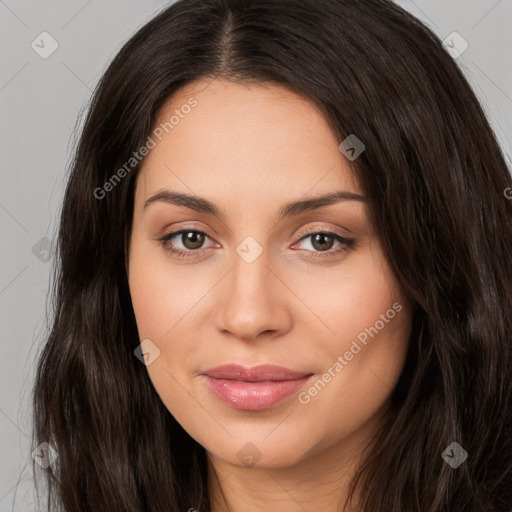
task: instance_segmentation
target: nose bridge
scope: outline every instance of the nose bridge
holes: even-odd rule
[[[268,250],[265,250],[253,237],[246,237],[236,248],[233,258],[233,269],[230,284],[230,295],[237,304],[257,301],[260,308],[269,302],[269,280],[272,275],[269,268]]]
[[[270,269],[271,263],[268,257],[268,252],[256,241],[249,236],[237,246],[233,256],[233,267],[227,281],[222,311],[217,317],[219,329],[229,331],[238,338],[252,339],[262,332],[266,331],[282,329],[286,320],[284,297],[279,297],[279,289],[276,288],[275,277]]]

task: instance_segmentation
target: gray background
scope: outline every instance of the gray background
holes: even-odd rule
[[[0,228],[1,237],[0,266],[1,356],[0,364],[0,512],[35,510],[31,480],[30,401],[35,356],[40,348],[45,324],[45,302],[53,258],[45,250],[45,239],[54,240],[65,181],[66,170],[70,160],[74,133],[81,127],[76,120],[106,66],[125,41],[141,26],[169,2],[153,0],[79,0],[30,2],[26,0],[0,0],[0,41],[3,55],[0,64],[1,151]],[[510,54],[512,50],[512,2],[508,0],[398,0],[400,4],[429,25],[443,40],[454,31],[462,35],[470,46],[457,60],[481,101],[509,162],[512,148],[512,70]],[[45,30],[58,42],[58,49],[45,60],[30,46],[34,40],[47,51],[50,47],[48,38],[42,44],[38,36]]]

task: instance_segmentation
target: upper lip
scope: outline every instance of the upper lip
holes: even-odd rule
[[[204,375],[214,378],[249,382],[268,381],[277,381],[294,380],[306,377],[312,375],[311,373],[297,372],[285,367],[267,364],[250,367],[246,367],[235,364],[228,364],[217,366],[201,372]]]

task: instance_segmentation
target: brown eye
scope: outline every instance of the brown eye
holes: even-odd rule
[[[328,231],[313,231],[303,235],[300,241],[301,245],[309,245],[309,247],[305,247],[299,248],[314,258],[326,258],[341,255],[353,248],[356,240],[342,236],[337,233]]]
[[[192,250],[201,248],[205,240],[205,234],[201,232],[197,231],[186,231],[181,233],[181,240],[184,246],[188,249]]]
[[[178,256],[182,258],[196,256],[208,250],[208,246],[203,247],[207,238],[211,240],[207,233],[200,230],[192,229],[183,229],[168,234],[158,240],[162,247],[171,254]]]
[[[317,234],[311,235],[312,245],[314,248],[320,251],[323,251],[331,249],[334,243],[334,237],[326,233],[315,233]]]

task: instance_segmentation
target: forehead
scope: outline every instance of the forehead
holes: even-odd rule
[[[338,149],[340,143],[319,108],[311,100],[280,85],[267,83],[258,85],[212,80],[189,83],[168,99],[155,118],[151,134],[156,144],[143,161],[138,180],[147,194],[165,187],[186,189],[200,195],[239,194],[249,201],[264,197],[301,197],[310,191],[315,194],[341,188],[356,193],[361,192],[354,174],[348,162]]]

